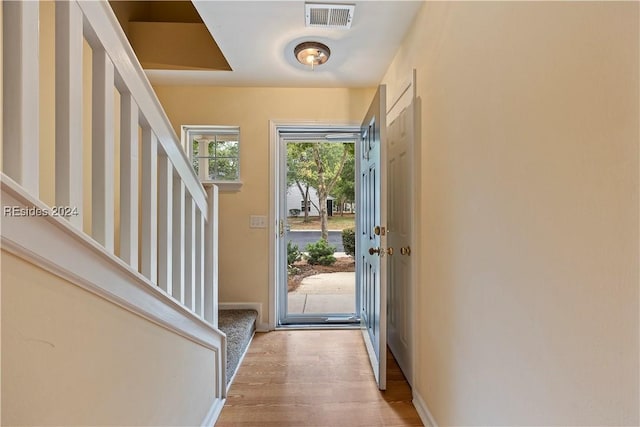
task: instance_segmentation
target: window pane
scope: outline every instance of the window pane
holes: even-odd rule
[[[188,137],[191,142],[191,163],[197,174],[201,163],[204,158],[208,166],[208,170],[205,179],[216,181],[237,181],[240,179],[239,174],[239,127],[224,127],[220,126],[202,127],[195,129],[187,130]]]
[[[219,157],[233,157],[237,158],[239,153],[238,152],[238,141],[217,141],[216,156]]]
[[[213,179],[226,180],[236,180],[238,177],[238,163],[237,159],[225,158],[218,158],[216,161],[216,177]]]
[[[209,166],[209,172],[208,176],[210,180],[215,180],[216,178],[217,173],[216,172],[216,161],[214,158],[210,158],[208,162]]]
[[[192,143],[192,155],[193,153],[191,160],[192,166],[194,169],[197,176],[199,172],[198,156],[199,150],[199,142],[193,138]]]

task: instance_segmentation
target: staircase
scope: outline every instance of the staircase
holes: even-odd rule
[[[2,150],[1,193],[2,315],[3,425],[213,425],[226,397],[226,336],[218,328],[217,237],[217,186],[202,186],[108,2],[64,1],[53,2],[15,1],[0,3],[2,30]],[[55,33],[54,47],[40,45],[39,31]],[[55,129],[40,128],[40,123],[53,123]]]
[[[223,310],[219,310],[219,328],[227,336],[227,354],[226,369],[227,387],[229,387],[234,376],[256,330],[256,321],[258,314],[257,310],[243,309],[227,309]]]

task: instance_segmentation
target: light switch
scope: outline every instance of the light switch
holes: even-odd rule
[[[257,215],[254,215],[250,216],[250,228],[266,228],[266,224],[267,222],[266,216]]]

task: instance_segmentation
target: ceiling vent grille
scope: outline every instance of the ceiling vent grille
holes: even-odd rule
[[[343,4],[332,4],[310,3],[305,3],[305,18],[306,26],[311,27],[338,28],[349,29],[351,26],[355,5]]]

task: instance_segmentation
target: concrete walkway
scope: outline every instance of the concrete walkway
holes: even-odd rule
[[[307,277],[303,279],[300,285],[295,291],[288,293],[288,311],[290,314],[313,313],[351,313],[355,312],[355,272],[337,272],[335,273],[325,273]]]

